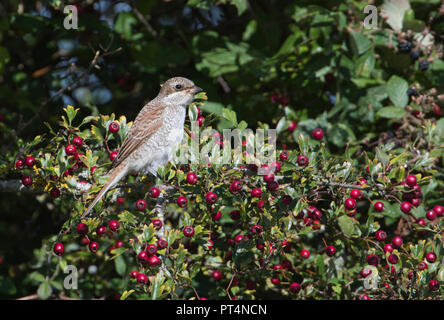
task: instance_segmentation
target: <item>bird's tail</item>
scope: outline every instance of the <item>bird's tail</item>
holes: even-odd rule
[[[80,218],[82,219],[88,215],[94,207],[100,200],[110,188],[111,188],[116,184],[125,176],[126,172],[126,168],[122,166],[119,166],[112,170],[112,171],[107,182],[96,196],[87,209]]]

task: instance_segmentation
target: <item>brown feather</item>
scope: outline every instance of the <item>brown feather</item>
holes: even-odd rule
[[[123,143],[115,160],[113,161],[112,168],[115,168],[128,158],[128,156],[134,152],[141,144],[146,142],[162,125],[163,121],[161,116],[164,109],[164,105],[159,100],[155,102],[156,99],[150,102],[145,108],[143,108],[136,118],[128,134]]]

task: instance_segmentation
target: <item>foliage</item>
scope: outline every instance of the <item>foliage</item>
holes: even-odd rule
[[[65,1],[6,1],[1,4],[0,23],[0,126],[2,147],[0,166],[2,212],[0,256],[0,297],[14,298],[35,293],[41,298],[198,299],[359,299],[441,299],[444,274],[442,245],[443,218],[438,206],[443,204],[444,121],[440,109],[444,100],[444,63],[442,56],[444,7],[439,1],[405,0],[395,2],[406,10],[399,10],[394,1],[375,1],[381,13],[376,30],[363,27],[365,1],[283,1],[213,0],[105,2],[79,1],[79,30],[66,30],[63,26]],[[187,129],[202,110],[204,129],[276,129],[278,133],[275,185],[256,173],[257,166],[211,164],[169,165],[159,170],[158,178],[130,175],[95,207],[93,214],[81,220],[82,213],[104,183],[111,164],[110,153],[118,150],[141,106],[158,92],[159,84],[174,75],[185,75],[205,90],[188,109]],[[65,269],[69,264],[79,268],[79,286],[77,290],[64,289]],[[151,267],[137,256],[151,244],[156,244],[160,265]],[[29,175],[34,182],[11,193],[3,185]],[[372,270],[371,280],[379,277],[377,288],[369,288],[362,274],[365,267]],[[400,235],[404,243],[388,252],[384,246]],[[141,284],[129,274],[134,270],[147,275],[147,284]],[[360,191],[355,208],[347,209],[350,192]],[[36,158],[36,164],[16,166],[17,159]],[[55,243],[64,243],[64,253],[58,257],[53,251]],[[218,201],[209,205],[204,195],[214,191]],[[324,138],[315,140],[311,131],[322,127]],[[109,125],[116,120],[120,126],[118,133],[109,132]],[[86,236],[77,232],[79,222],[89,227]],[[187,226],[194,226],[194,235],[188,238],[182,231]],[[415,188],[405,183],[409,175],[416,176]],[[229,186],[236,180],[243,186],[236,193]],[[179,195],[188,198],[184,208],[176,203]],[[188,172],[197,174],[197,183],[187,181]],[[111,231],[109,221],[119,221],[119,230]],[[160,188],[161,197],[152,197],[151,187]],[[378,241],[377,232],[386,231],[387,239]],[[413,204],[410,210],[400,210],[404,201]],[[147,202],[146,209],[135,206],[141,198]],[[378,212],[373,205],[380,200],[385,208]],[[254,197],[251,191],[260,187],[261,197]],[[106,225],[107,231],[100,236],[97,227]],[[300,163],[300,154],[308,157],[307,165]],[[76,145],[76,152],[66,152],[69,144]],[[165,249],[157,244],[160,239],[168,241]],[[429,284],[435,280],[442,284],[438,289]],[[301,290],[288,290],[295,281]],[[95,240],[99,246],[97,251],[89,249]],[[437,256],[434,262],[427,258],[432,251]],[[335,246],[336,252],[331,254],[327,246]],[[377,264],[370,259],[373,254],[379,258]],[[74,137],[83,138],[77,145]],[[201,146],[212,143],[200,140]]]

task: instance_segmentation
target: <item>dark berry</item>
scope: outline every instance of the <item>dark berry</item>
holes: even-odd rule
[[[398,48],[399,52],[404,53],[409,53],[411,50],[412,46],[411,42],[407,41],[406,42],[400,43],[398,44]]]

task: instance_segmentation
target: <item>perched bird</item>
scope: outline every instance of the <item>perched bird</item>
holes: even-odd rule
[[[172,158],[175,145],[182,141],[184,130],[184,124],[186,112],[186,107],[194,100],[194,95],[203,91],[198,87],[189,79],[182,77],[175,77],[166,81],[162,86],[158,95],[144,106],[137,116],[115,159],[109,172],[109,179],[83,214],[82,218],[89,214],[92,209],[108,190],[117,184],[123,177],[132,172],[140,172],[144,174],[150,173],[156,176],[158,167],[163,166]]]

